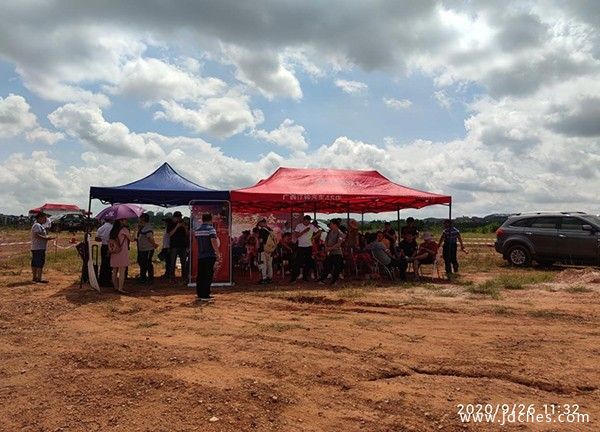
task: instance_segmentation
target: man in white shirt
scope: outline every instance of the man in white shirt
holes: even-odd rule
[[[294,234],[294,238],[297,242],[297,250],[291,276],[291,283],[295,283],[300,273],[300,269],[303,269],[303,277],[304,281],[308,281],[308,277],[313,266],[312,253],[312,236],[318,230],[315,226],[311,224],[311,216],[305,215],[302,222],[295,227]]]
[[[101,262],[99,274],[99,285],[103,287],[111,287],[112,285],[111,273],[110,258],[108,247],[110,232],[113,226],[110,220],[104,220],[104,223],[98,228],[95,239],[96,241],[101,242]]]
[[[47,242],[55,238],[48,236],[47,232],[43,225],[47,222],[47,215],[40,211],[35,218],[35,222],[32,227],[31,232],[31,249],[32,257],[31,264],[33,279],[33,283],[48,283],[48,281],[42,279],[42,274],[45,261]]]

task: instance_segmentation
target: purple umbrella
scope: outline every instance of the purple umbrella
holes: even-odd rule
[[[104,219],[113,220],[135,218],[140,216],[144,211],[144,210],[141,206],[132,204],[114,204],[107,208],[106,208],[96,215],[96,219]]]

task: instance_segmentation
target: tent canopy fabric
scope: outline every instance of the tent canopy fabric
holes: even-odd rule
[[[104,204],[127,203],[149,204],[166,207],[186,205],[193,200],[202,200],[206,201],[215,200],[229,200],[229,192],[209,189],[196,184],[179,175],[168,163],[165,163],[147,177],[125,185],[112,187],[90,187],[90,199],[100,199]]]
[[[73,204],[46,203],[43,206],[29,210],[29,214],[35,214],[41,211],[48,213],[52,213],[54,214],[71,212],[75,213],[76,212],[84,213],[84,210]]]
[[[301,169],[281,167],[268,178],[260,181],[255,186],[231,191],[231,198],[234,211],[246,213],[281,210],[327,213],[343,213],[347,212],[358,213],[366,212],[373,213],[393,211],[409,208],[417,209],[436,204],[451,204],[452,200],[451,196],[441,195],[410,188],[394,183],[376,171],[324,169]]]

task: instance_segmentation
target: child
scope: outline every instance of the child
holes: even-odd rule
[[[313,270],[316,270],[316,274],[314,276],[315,280],[322,276],[321,274],[323,270],[323,264],[326,258],[325,245],[321,237],[322,231],[320,230],[313,234],[312,239],[312,258],[315,265]]]
[[[461,235],[458,229],[453,226],[452,221],[449,219],[444,221],[444,229],[439,241],[440,247],[443,243],[443,257],[445,264],[445,269],[448,279],[452,278],[453,273],[458,273],[459,265],[457,259],[457,242],[460,242],[461,250],[466,253]]]

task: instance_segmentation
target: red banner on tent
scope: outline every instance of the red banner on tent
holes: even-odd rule
[[[201,201],[199,202],[191,202],[191,227],[190,234],[191,238],[190,255],[190,284],[195,285],[197,273],[197,265],[198,247],[194,232],[202,223],[202,215],[208,213],[212,214],[214,226],[220,241],[220,249],[221,258],[215,265],[215,272],[213,280],[213,284],[228,285],[232,284],[232,267],[230,241],[231,235],[231,209],[229,201],[208,202]]]

